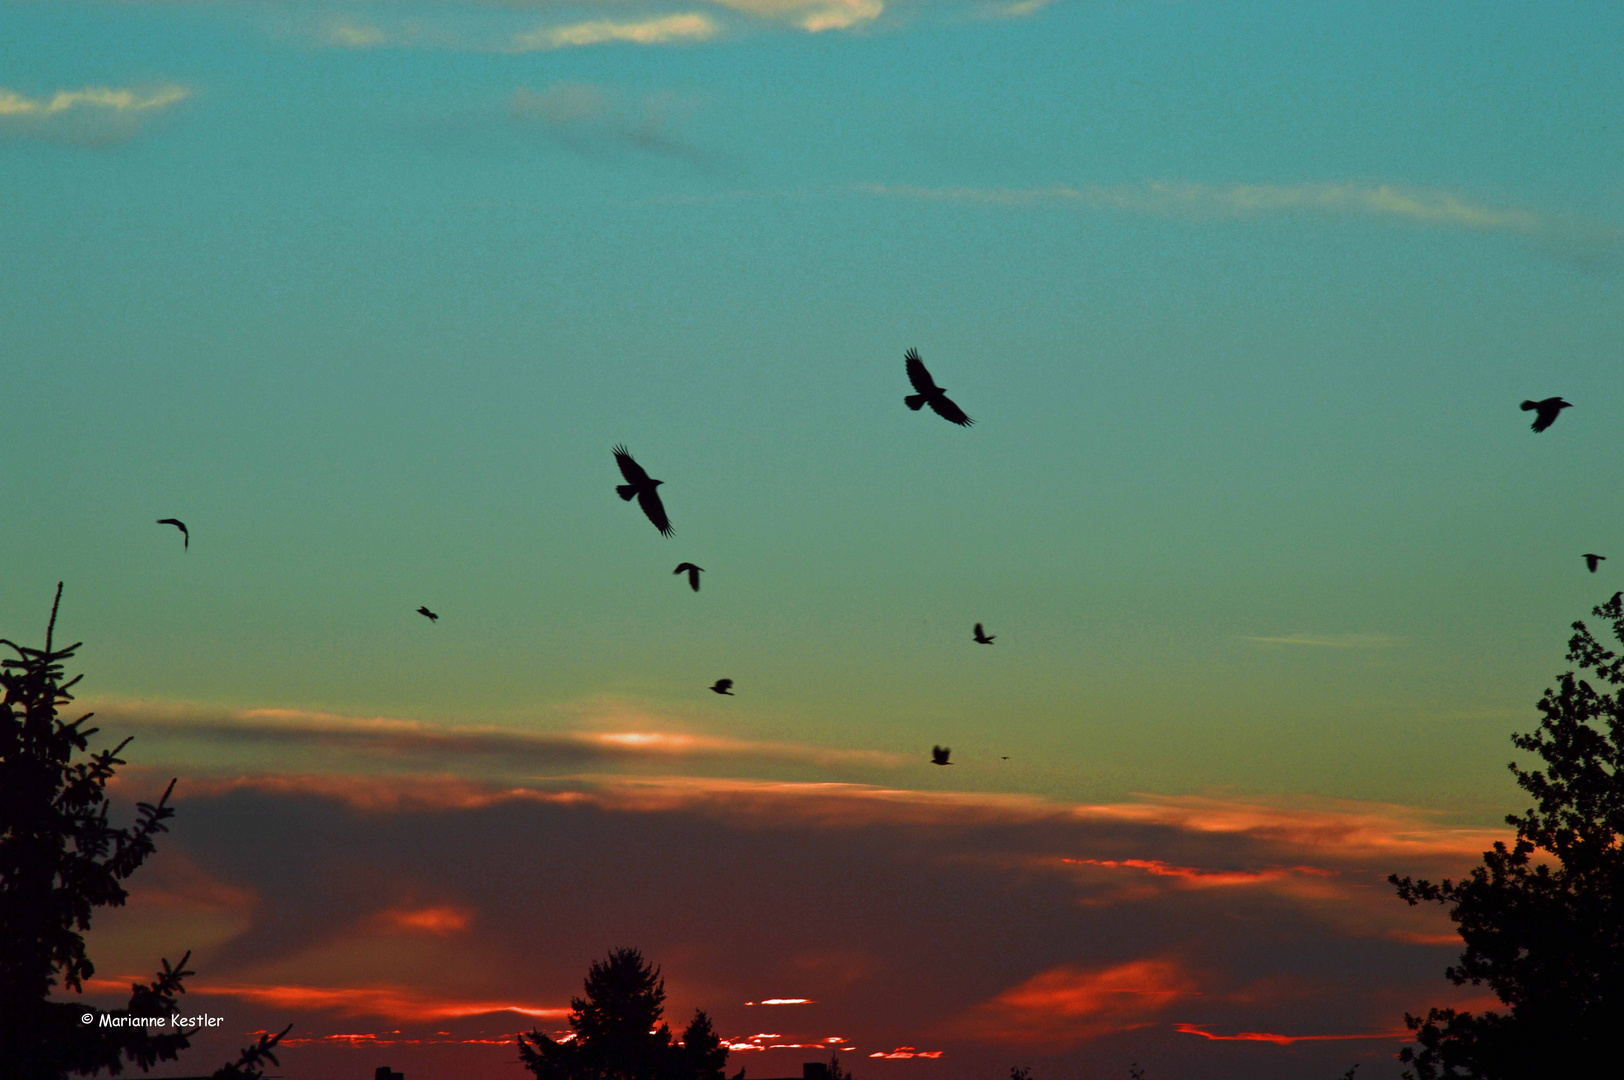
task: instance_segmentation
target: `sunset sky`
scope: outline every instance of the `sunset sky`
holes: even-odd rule
[[[1404,1013],[1485,995],[1448,985],[1449,922],[1396,900],[1387,873],[1461,874],[1525,804],[1504,768],[1576,620],[1624,584],[1624,356],[1624,8],[1615,3],[1238,3],[1196,0],[597,0],[0,2],[0,404],[10,442],[0,523],[0,636],[37,644],[57,580],[67,582],[59,633],[83,641],[81,694],[111,740],[134,734],[116,796],[125,808],[179,776],[174,830],[92,934],[96,1001],[193,948],[190,1004],[228,1019],[168,1074],[210,1069],[258,1029],[295,1024],[280,1070],[290,1078],[366,1080],[383,1063],[416,1080],[522,1079],[511,1032],[558,1029],[589,962],[628,944],[664,967],[674,1023],[708,1009],[751,1077],[787,1076],[836,1045],[860,1080],[1000,1080],[1023,1064],[1040,1080],[1205,1078],[1398,1077]],[[614,492],[617,442],[657,476],[676,534],[667,540]],[[966,429],[903,407],[910,346],[977,423]],[[1517,403],[1558,394],[1576,405],[1539,436]],[[707,568],[697,596],[670,570],[685,559]]]

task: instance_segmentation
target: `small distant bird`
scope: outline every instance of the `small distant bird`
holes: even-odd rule
[[[908,408],[917,411],[927,404],[940,416],[958,425],[968,427],[974,422],[959,406],[946,396],[945,388],[938,387],[915,349],[911,348],[905,353],[905,364],[908,378],[918,393],[906,396],[904,400]]]
[[[982,623],[978,622],[974,625],[973,640],[978,643],[991,644],[994,642],[996,635],[986,635]]]
[[[651,479],[645,470],[632,458],[624,445],[613,447],[614,458],[627,483],[616,487],[617,492],[623,500],[630,501],[635,497],[646,515],[663,536],[671,536],[673,531],[656,489],[663,481]]]
[[[952,764],[949,760],[949,756],[951,752],[950,747],[936,746],[933,745],[932,754],[932,763],[936,765],[943,766]]]
[[[1000,760],[1004,760],[1005,761],[1009,760],[1009,756],[1001,756]]]
[[[1599,562],[1605,561],[1606,557],[1601,555],[1587,553],[1583,555],[1589,571],[1593,573],[1597,571]]]
[[[156,523],[160,524],[171,525],[179,529],[183,537],[183,550],[189,550],[189,533],[187,527],[182,521],[172,518],[158,519]]]
[[[1524,400],[1519,407],[1524,411],[1536,411],[1536,417],[1531,427],[1535,433],[1543,432],[1554,423],[1563,409],[1573,406],[1558,396],[1545,399],[1540,401]]]
[[[733,696],[731,689],[734,681],[730,678],[721,678],[709,688],[714,692],[721,695]]]
[[[417,612],[432,621],[437,621],[439,616],[425,606],[421,606],[417,609]]]
[[[683,562],[676,567],[672,574],[687,573],[689,583],[693,591],[698,592],[700,588],[700,580],[699,576],[703,569],[689,562]]]

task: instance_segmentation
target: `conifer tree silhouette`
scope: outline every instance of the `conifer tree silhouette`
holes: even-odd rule
[[[1400,1052],[1413,1080],[1462,1077],[1477,1080],[1595,1075],[1591,1069],[1616,1049],[1624,1023],[1624,760],[1624,658],[1603,645],[1581,621],[1575,623],[1566,658],[1590,679],[1566,671],[1537,704],[1544,718],[1534,733],[1512,735],[1514,745],[1545,760],[1543,771],[1509,766],[1518,783],[1538,805],[1505,820],[1517,831],[1512,846],[1498,841],[1466,879],[1436,883],[1389,876],[1402,900],[1448,905],[1466,949],[1445,975],[1457,985],[1487,983],[1508,1010],[1477,1013],[1432,1007],[1425,1018],[1405,1015],[1417,1045]],[[1624,597],[1616,595],[1592,613],[1611,623],[1612,637],[1624,643]]]
[[[728,1054],[705,1012],[697,1009],[680,1042],[675,1041],[663,1018],[665,987],[658,967],[651,967],[636,948],[614,949],[604,961],[592,963],[584,983],[585,998],[572,998],[569,1022],[574,1036],[558,1041],[537,1030],[517,1035],[521,1063],[541,1080],[724,1080],[723,1068]]]
[[[154,853],[154,839],[175,811],[167,804],[176,784],[173,779],[157,803],[138,802],[135,824],[117,829],[109,824],[105,785],[124,761],[118,756],[130,739],[76,761],[99,729],[84,727],[91,714],[63,722],[57,711],[73,700],[70,691],[80,677],[64,681],[64,665],[83,643],[57,648],[52,638],[63,587],[59,582],[42,650],[0,639],[16,656],[0,662],[0,959],[0,1074],[11,1080],[58,1080],[69,1075],[119,1074],[127,1064],[145,1071],[158,1062],[174,1060],[190,1044],[185,1030],[129,1025],[130,1018],[170,1017],[177,1011],[190,951],[172,966],[166,958],[152,983],[134,984],[126,1008],[105,1011],[80,1003],[49,1000],[57,985],[79,992],[95,971],[82,939],[96,908],[122,905],[128,894],[122,883]],[[266,1035],[214,1075],[239,1080],[259,1080],[262,1060],[276,1061],[272,1050],[284,1033]]]

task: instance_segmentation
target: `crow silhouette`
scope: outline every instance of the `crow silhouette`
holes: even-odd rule
[[[420,606],[417,610],[418,613],[428,618],[429,620],[437,622],[439,616],[430,610],[425,606]]]
[[[630,455],[624,445],[617,445],[613,450],[614,457],[627,483],[616,487],[617,492],[623,500],[630,501],[635,497],[640,507],[661,534],[668,537],[674,533],[656,489],[663,481],[651,479],[647,473]]]
[[[714,692],[721,695],[733,696],[731,689],[733,684],[733,680],[729,678],[721,678],[709,688]]]
[[[1573,406],[1558,396],[1545,399],[1540,401],[1526,400],[1522,402],[1520,408],[1524,411],[1536,411],[1536,417],[1531,426],[1535,433],[1543,432],[1554,423],[1563,409]]]
[[[959,406],[946,396],[945,389],[936,385],[915,349],[911,348],[905,353],[905,364],[908,378],[918,393],[904,397],[905,403],[911,410],[917,411],[927,404],[940,416],[958,425],[968,427],[974,422]]]
[[[949,758],[951,751],[949,747],[937,746],[933,745],[932,754],[932,763],[941,766],[951,765]]]
[[[189,550],[189,532],[186,525],[178,519],[170,518],[158,519],[156,523],[161,524],[171,525],[177,528],[183,536],[183,550]]]
[[[693,591],[698,592],[700,588],[700,574],[704,569],[688,562],[683,562],[676,567],[672,574],[687,573],[689,583]]]
[[[974,625],[973,640],[978,643],[991,644],[994,642],[996,635],[986,635],[984,631],[982,623],[978,622]]]
[[[1601,555],[1586,553],[1583,556],[1590,572],[1594,573],[1597,571],[1599,562],[1605,561],[1606,557]]]

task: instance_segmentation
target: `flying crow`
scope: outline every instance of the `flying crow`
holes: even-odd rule
[[[1605,561],[1606,557],[1601,555],[1587,553],[1583,555],[1589,571],[1593,573],[1597,571],[1599,562]]]
[[[932,755],[932,763],[936,765],[946,766],[952,764],[949,760],[949,756],[951,751],[949,747],[937,746],[933,746]]]
[[[689,583],[693,591],[698,592],[701,584],[699,576],[703,569],[689,562],[683,562],[676,567],[672,574],[687,573]]]
[[[721,695],[733,696],[731,689],[733,684],[733,680],[729,678],[721,678],[709,688],[714,692]]]
[[[671,536],[673,531],[656,489],[663,481],[651,479],[643,468],[634,461],[623,445],[617,445],[613,450],[614,457],[627,483],[616,487],[617,492],[623,500],[630,501],[635,497],[646,515],[663,536]]]
[[[978,643],[989,644],[993,644],[996,635],[986,635],[984,631],[982,623],[978,622],[974,625],[973,640]]]
[[[417,612],[432,621],[437,621],[439,616],[425,606],[421,606],[417,609]]]
[[[940,416],[958,425],[967,427],[973,424],[973,420],[947,396],[944,388],[936,386],[932,378],[915,349],[911,348],[905,353],[905,364],[908,378],[918,393],[904,397],[905,403],[910,409],[917,411],[927,404]]]
[[[183,550],[189,550],[189,533],[186,525],[178,519],[170,518],[160,519],[155,523],[175,526],[183,534]]]
[[[1532,425],[1532,430],[1537,433],[1544,431],[1554,423],[1563,409],[1573,406],[1558,396],[1539,401],[1527,400],[1523,401],[1520,406],[1523,411],[1536,411],[1536,417]]]

